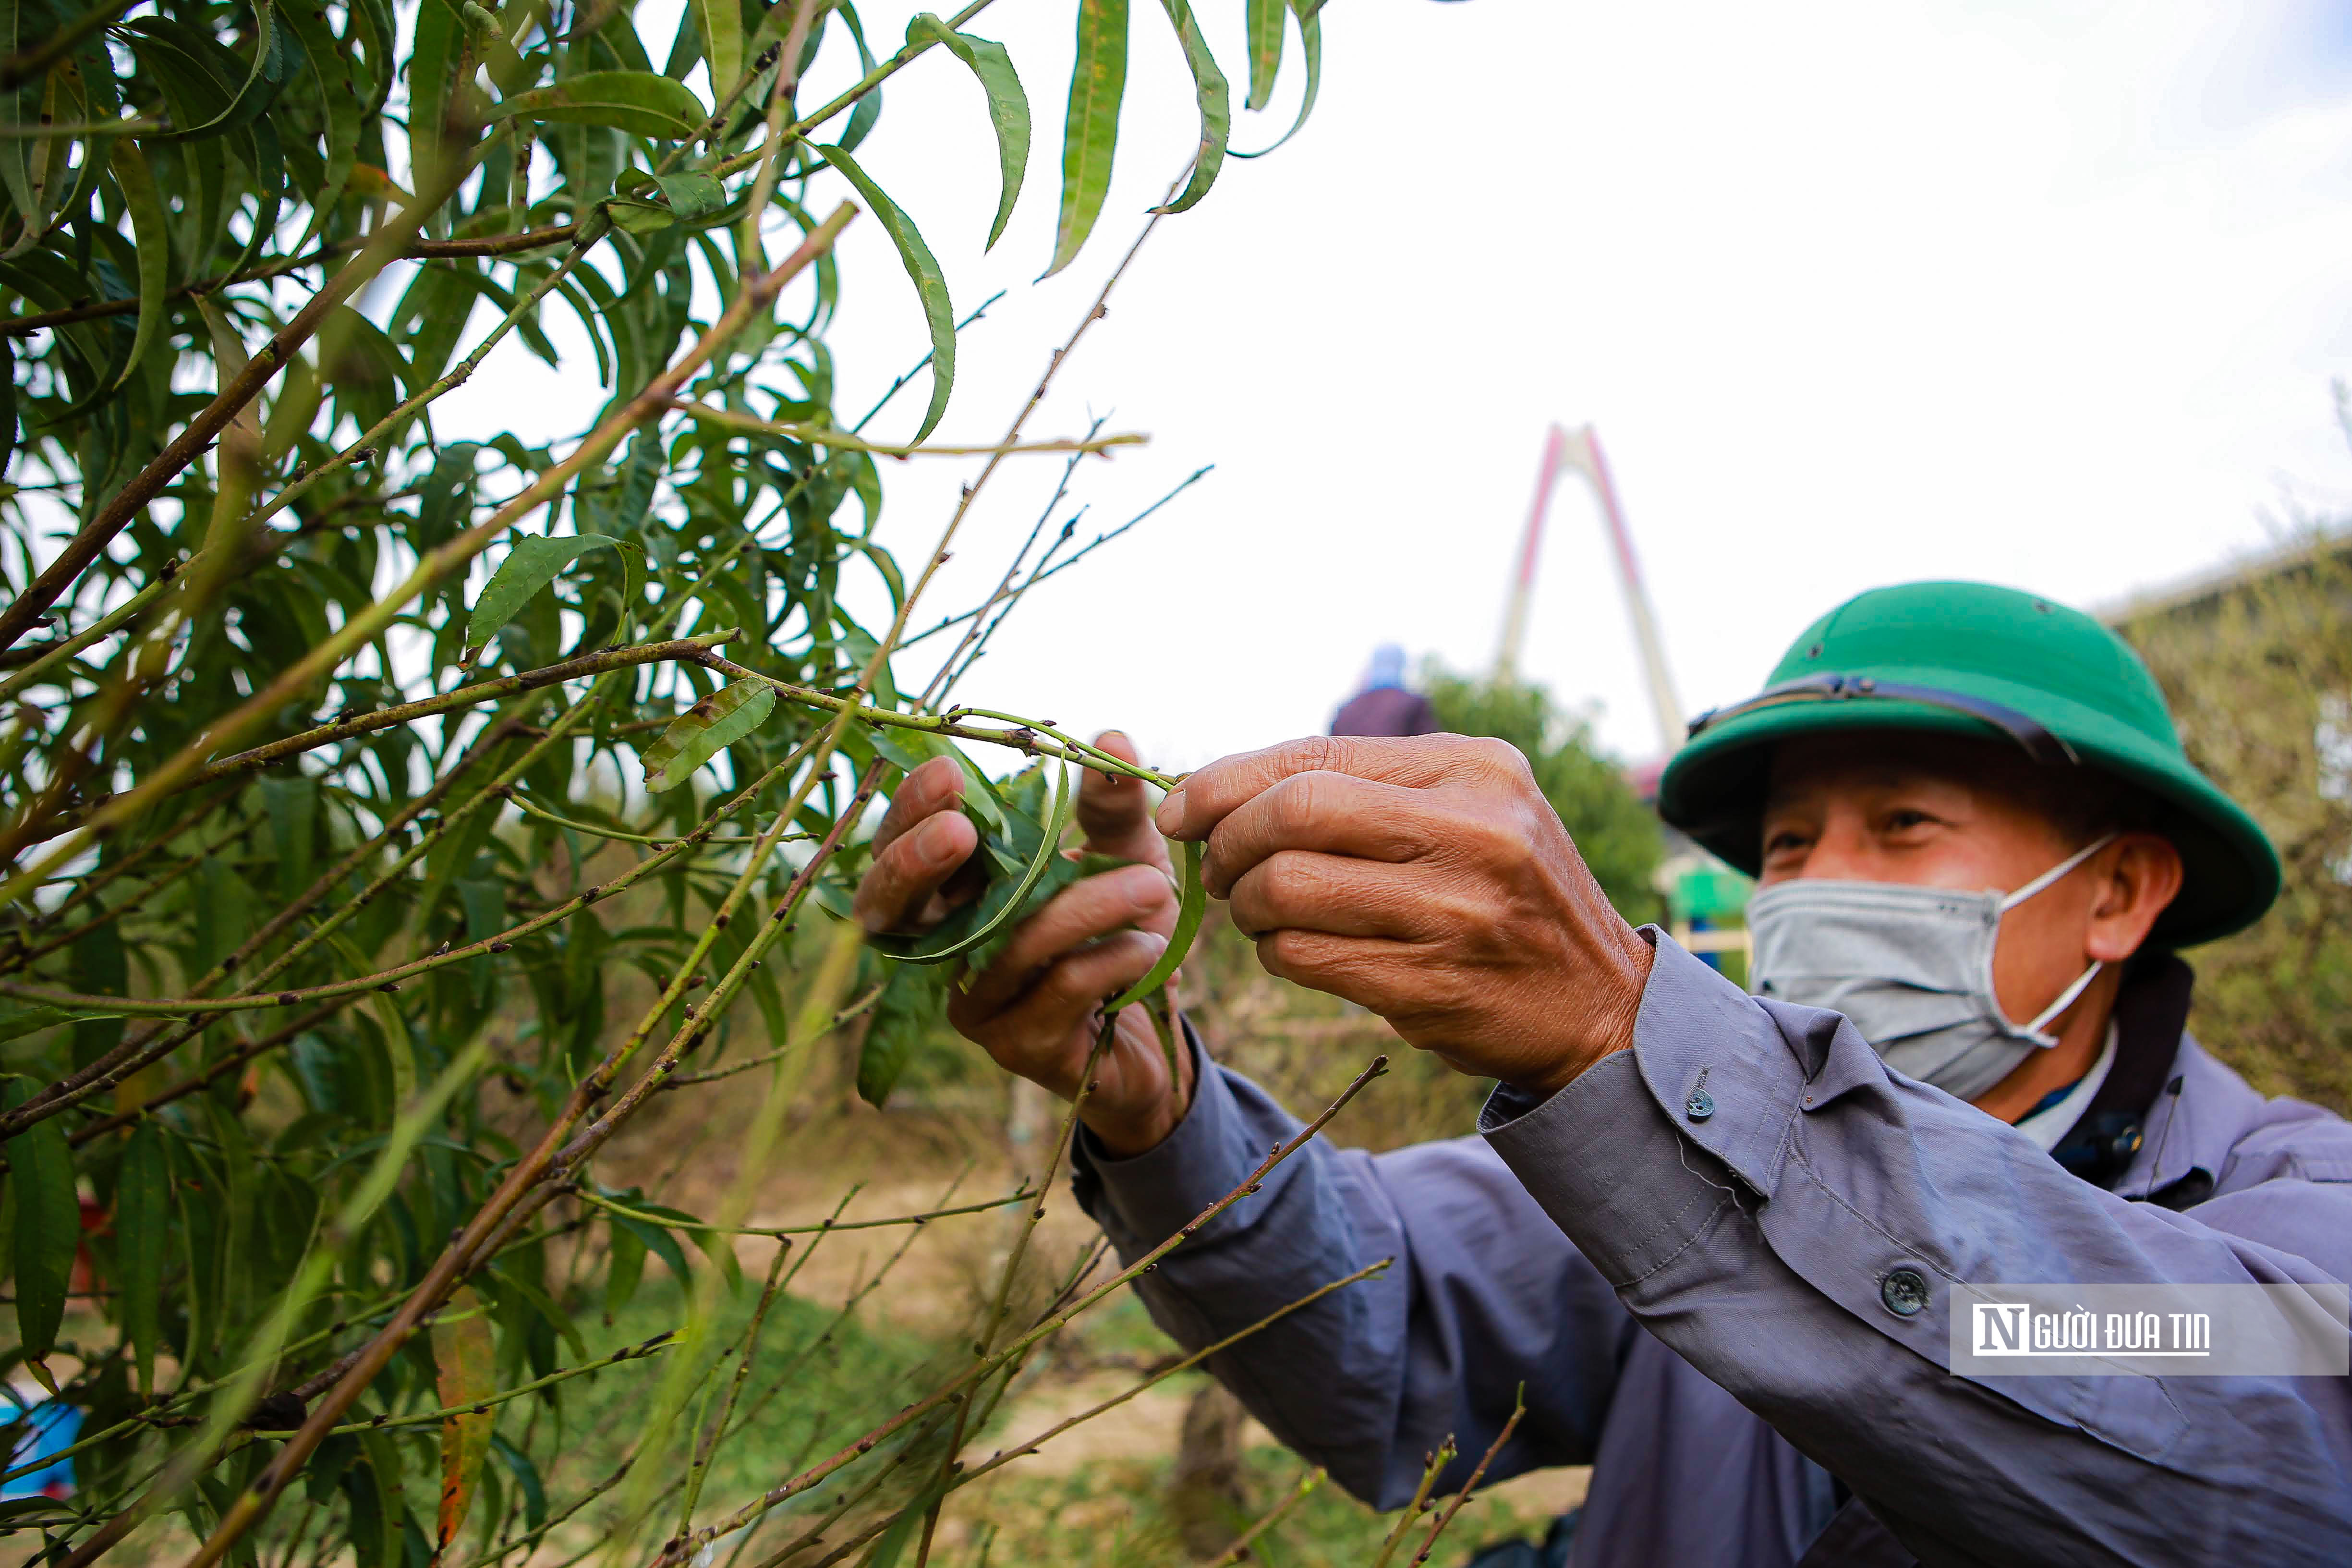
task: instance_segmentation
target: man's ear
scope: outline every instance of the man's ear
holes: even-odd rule
[[[2108,963],[2120,963],[2137,952],[2159,916],[2179,894],[2184,879],[2180,855],[2169,840],[2158,834],[2141,831],[2124,834],[2095,860],[2100,883],[2085,940],[2086,955]]]

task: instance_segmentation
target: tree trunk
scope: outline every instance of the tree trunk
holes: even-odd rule
[[[1171,1486],[1170,1508],[1187,1552],[1198,1562],[1221,1556],[1247,1521],[1247,1512],[1241,1475],[1241,1431],[1245,1414],[1239,1401],[1220,1384],[1211,1380],[1197,1392],[1187,1407]]]

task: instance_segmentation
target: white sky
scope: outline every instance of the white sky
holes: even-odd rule
[[[1033,436],[1077,433],[1093,409],[1152,444],[1080,468],[1081,535],[1124,519],[1203,461],[1218,468],[1173,506],[1025,602],[958,697],[1076,726],[1122,723],[1171,767],[1322,728],[1380,640],[1472,668],[1488,661],[1546,423],[1598,425],[1643,559],[1686,710],[1746,695],[1809,619],[1863,587],[1926,575],[1979,576],[2097,604],[2261,546],[2290,501],[2324,510],[2352,495],[2352,472],[2328,387],[2352,367],[2352,29],[2315,5],[1984,3],[1605,5],[1533,0],[1332,0],[1321,102],[1306,132],[1270,159],[1233,163],[1202,207],[1164,223],[1032,426]],[[1195,133],[1189,83],[1159,8],[1139,3],[1116,182],[1095,240],[1067,274],[1033,288],[1051,248],[1072,6],[1065,0],[1000,0],[969,27],[1009,43],[1039,113],[1027,190],[1003,242],[980,253],[996,198],[995,153],[977,86],[940,50],[895,78],[862,162],[924,229],[964,310],[1000,287],[1012,294],[971,331],[941,440],[993,441],[1183,159]],[[1523,667],[1570,702],[1595,704],[1602,740],[1629,755],[1656,749],[1627,627],[1590,500],[1562,487]],[[862,219],[845,238],[838,409],[850,419],[924,350],[920,310],[879,226]],[[515,423],[534,437],[572,434],[599,400],[589,377],[503,353],[437,418],[446,437]],[[983,595],[1053,486],[1053,459],[1033,459],[991,486],[917,625]],[[930,547],[971,464],[887,465],[884,541],[911,567]],[[1295,36],[1274,110],[1237,117],[1236,144],[1262,147],[1287,124],[1299,73]],[[1240,97],[1239,5],[1200,5]],[[917,6],[868,0],[869,37],[887,53]],[[804,102],[855,74],[845,39],[832,38]],[[909,435],[928,389],[916,384],[869,434]],[[937,655],[917,649],[900,673],[918,685]]]

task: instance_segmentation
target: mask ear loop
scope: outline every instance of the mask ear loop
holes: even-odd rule
[[[2121,836],[2111,830],[2002,900],[1998,908],[2001,915],[2050,887]],[[2050,1005],[2019,1032],[2045,1047],[2058,1043],[2045,1035],[2046,1026],[2067,1010],[2103,969],[2105,961],[2095,960]]]
[[[2093,855],[2116,840],[2120,832],[2111,830],[2003,899],[1999,905],[1999,912],[2005,913],[2050,887],[2084,863]]]

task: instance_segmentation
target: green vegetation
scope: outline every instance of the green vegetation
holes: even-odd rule
[[[2127,614],[2117,626],[2147,659],[2172,706],[2191,760],[2253,814],[2281,851],[2285,879],[2279,902],[2263,921],[2243,933],[2188,954],[2200,977],[2190,1025],[2200,1042],[2268,1094],[2292,1094],[2352,1115],[2352,554],[2340,532],[2313,530],[2274,560],[2188,602]]]
[[[1538,786],[1559,816],[1603,890],[1622,915],[1637,923],[1662,919],[1665,906],[1654,884],[1664,848],[1658,821],[1625,782],[1622,762],[1597,750],[1587,724],[1561,710],[1545,688],[1516,681],[1498,683],[1440,670],[1428,682],[1427,694],[1443,729],[1456,733],[1498,738],[1513,743],[1528,759]]]
[[[830,1346],[846,1378],[736,1384],[772,1249],[754,1212],[803,1160],[823,1160],[829,1197],[886,1170],[880,1142],[804,1148],[810,1086],[882,1098],[944,994],[810,905],[906,766],[955,742],[1011,748],[1047,768],[1126,768],[1047,724],[956,705],[956,683],[1029,584],[1082,557],[1053,508],[986,601],[958,609],[925,598],[1002,465],[1052,453],[1076,507],[1083,459],[1138,437],[1029,429],[1030,398],[982,447],[933,445],[971,316],[892,186],[906,172],[865,146],[889,94],[951,92],[939,140],[993,139],[994,240],[1024,192],[1060,204],[1049,270],[1095,263],[1130,52],[1181,62],[1199,110],[1188,178],[1153,226],[1211,195],[1234,131],[1233,91],[1187,1],[1062,0],[1081,45],[1068,87],[1040,104],[1003,46],[971,28],[990,0],[876,37],[848,0],[696,0],[661,26],[623,0],[0,0],[0,1257],[17,1331],[5,1361],[84,1412],[76,1495],[9,1503],[0,1531],[66,1568],[122,1554],[232,1565],[497,1563],[552,1545],[674,1568],[738,1525],[773,1529],[845,1492],[877,1559],[921,1562],[970,1423],[1032,1370],[1068,1316],[1122,1294],[1109,1267],[1081,1286],[1027,1247],[1034,1208],[951,1222],[1005,1230],[974,1321],[909,1341],[844,1326]],[[594,416],[562,439],[459,425],[447,395],[521,352],[602,389]],[[849,286],[912,295],[929,348],[871,407],[842,408],[829,327]],[[1320,62],[1319,0],[1243,0],[1251,106],[1288,66],[1310,108]],[[1061,861],[1040,775],[973,805],[999,815],[1008,910]],[[971,464],[950,516],[886,520],[883,456]],[[845,278],[834,242],[852,223],[886,236],[897,261],[880,279]],[[761,1363],[810,1331],[805,1284],[772,1301]],[[614,1144],[642,1117],[672,1131],[676,1159],[630,1163]],[[1060,345],[1035,344],[1042,389],[1105,310],[1096,297]],[[1059,182],[1029,180],[1038,121],[1064,127]],[[558,323],[586,348],[559,363]]]

